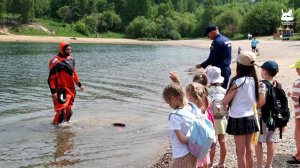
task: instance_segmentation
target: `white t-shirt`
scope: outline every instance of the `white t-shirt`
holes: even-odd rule
[[[232,101],[231,106],[229,110],[229,116],[233,118],[240,118],[250,116],[254,114],[253,109],[255,101],[256,103],[255,92],[255,82],[253,78],[254,77],[243,77],[236,79],[234,82],[237,86],[238,87],[237,92]]]
[[[171,130],[170,139],[171,139],[172,151],[173,158],[179,158],[184,156],[189,153],[188,149],[187,144],[182,144],[179,140],[176,134],[175,130],[181,130],[184,136],[185,135],[186,135],[188,131],[188,127],[192,124],[192,120],[191,120],[188,118],[184,117],[174,114],[173,113],[170,117],[169,128]],[[189,112],[191,111],[191,107],[189,104],[188,106],[183,109],[187,111],[185,112]]]

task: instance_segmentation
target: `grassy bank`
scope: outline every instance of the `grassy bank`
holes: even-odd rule
[[[75,31],[75,25],[71,23],[66,23],[58,22],[54,20],[47,19],[35,18],[31,23],[27,24],[18,24],[17,22],[11,21],[8,25],[7,23],[8,30],[10,33],[20,35],[41,36],[61,36],[72,37],[76,37],[105,38],[124,38],[125,35],[121,33],[109,32],[102,33],[98,34],[94,33],[90,33],[89,35],[83,35]]]
[[[54,36],[77,37],[100,38],[115,38],[119,39],[121,38],[125,38],[125,34],[123,33],[110,32],[100,33],[91,33],[87,35],[85,35],[78,33],[75,29],[75,24],[73,23],[65,23],[45,18],[37,18],[33,19],[33,21],[27,24],[20,24],[14,19],[9,16],[5,16],[11,19],[7,19],[7,23],[5,23],[5,27],[9,27],[8,28],[9,33],[18,35],[39,36]],[[169,39],[149,38],[140,38],[137,40],[146,41],[164,41]],[[232,40],[241,40],[246,39],[246,36],[242,34],[235,34],[234,37],[230,38]],[[290,40],[300,40],[300,34],[296,33],[295,35],[290,37]],[[279,38],[274,38],[274,40],[282,40],[282,39],[278,37]],[[190,38],[184,38],[181,40],[188,40],[192,38]],[[5,34],[0,32],[0,36]]]

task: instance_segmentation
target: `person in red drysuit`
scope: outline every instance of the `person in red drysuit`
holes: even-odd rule
[[[63,122],[68,122],[72,116],[72,112],[71,108],[73,104],[75,97],[75,85],[76,83],[82,92],[84,88],[81,83],[75,67],[75,62],[74,57],[70,56],[71,52],[71,47],[69,43],[61,42],[60,45],[60,50],[59,54],[50,59],[49,66],[50,73],[49,74],[48,82],[52,96],[54,107],[56,113],[53,120],[53,125],[57,125]]]

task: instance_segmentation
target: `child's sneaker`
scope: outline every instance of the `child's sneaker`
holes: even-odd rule
[[[292,164],[300,164],[300,160],[297,160],[296,157],[292,157],[291,159],[287,161],[287,163]]]

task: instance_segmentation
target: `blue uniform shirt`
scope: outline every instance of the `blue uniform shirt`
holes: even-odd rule
[[[223,88],[227,88],[227,84],[230,76],[231,74],[231,70],[229,66],[231,63],[231,58],[232,60],[231,53],[231,43],[228,38],[220,34],[218,34],[216,38],[213,41],[210,48],[210,54],[207,60],[202,63],[201,62],[201,67],[205,68],[209,65],[215,66],[220,68],[221,70],[221,75],[225,78],[222,86]]]
[[[256,44],[260,42],[259,41],[255,39],[256,40],[252,40],[251,45],[252,47],[256,47],[258,45]]]
[[[220,34],[213,40],[213,41],[210,48],[210,54],[207,60],[202,63],[201,62],[201,67],[205,68],[209,65],[215,66],[221,68],[221,69],[229,66],[231,62],[231,42],[224,36]]]

